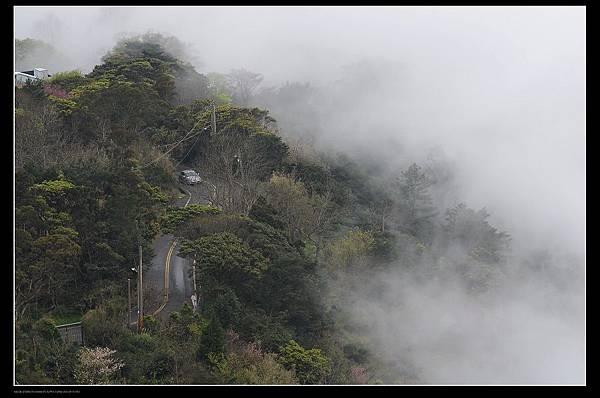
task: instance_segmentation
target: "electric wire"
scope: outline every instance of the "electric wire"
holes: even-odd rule
[[[201,121],[202,120],[198,120],[196,123],[184,137],[177,142],[173,144],[173,146],[165,152],[153,160],[143,165],[137,167],[136,169],[140,170],[149,166],[155,163],[159,160],[163,158],[178,146],[185,141],[194,137],[195,136],[199,136],[202,132],[202,131],[190,136],[190,135],[198,125]]]

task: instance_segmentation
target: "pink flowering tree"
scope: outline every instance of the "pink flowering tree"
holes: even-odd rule
[[[209,354],[209,361],[214,372],[223,384],[299,384],[299,383],[293,371],[285,369],[278,361],[278,357],[276,354],[263,351],[259,343],[254,342],[246,343],[240,341],[238,334],[230,330],[226,334],[226,354]]]
[[[366,369],[360,366],[352,366],[350,370],[350,374],[351,378],[353,384],[367,384],[369,377],[367,372]]]
[[[65,90],[59,86],[58,85],[50,84],[45,84],[43,89],[45,93],[49,96],[54,96],[58,98],[65,99],[70,99],[71,95]]]

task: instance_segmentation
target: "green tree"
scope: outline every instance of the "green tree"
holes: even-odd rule
[[[161,221],[161,230],[165,233],[172,233],[176,232],[176,229],[187,221],[195,217],[202,215],[213,215],[220,214],[221,210],[215,207],[196,204],[191,204],[185,207],[172,207],[168,208]]]
[[[206,287],[214,290],[220,285],[232,287],[238,293],[247,294],[247,290],[255,279],[260,278],[268,267],[268,260],[258,251],[251,248],[234,234],[226,232],[209,235],[195,240],[182,240],[180,247],[180,255],[189,258],[196,258],[198,283],[202,283]],[[212,292],[208,291],[205,295],[211,296]]]
[[[58,72],[52,75],[52,77],[47,80],[47,83],[51,85],[55,85],[69,92],[77,87],[86,83],[86,78],[81,72],[77,70],[70,71]]]
[[[233,384],[249,384],[253,385],[262,384],[299,384],[293,372],[286,369],[277,361],[277,355],[273,353],[264,352],[260,345],[256,343],[251,343],[247,344],[240,341],[238,335],[232,331],[227,334],[227,351],[225,355],[221,355],[209,354],[209,360],[215,372],[222,383]]]
[[[158,336],[161,346],[161,351],[171,358],[168,362],[172,364],[172,373],[174,376],[174,382],[178,384],[183,381],[190,380],[190,374],[194,369],[197,353],[208,327],[206,320],[192,310],[189,305],[185,304],[180,311],[175,311],[169,314],[169,319],[166,325],[161,330]],[[162,361],[166,361],[165,357]]]
[[[375,239],[372,232],[367,231],[363,231],[359,229],[352,229],[339,238],[330,242],[326,249],[325,260],[328,268],[332,271],[343,270],[357,263],[374,247]]]
[[[46,318],[35,320],[28,318],[22,318],[15,323],[15,376],[18,383],[23,384],[46,384],[66,382],[71,381],[69,375],[70,364],[73,354],[69,355],[70,348],[65,346],[56,327],[50,319]]]
[[[275,218],[282,223],[288,236],[292,242],[302,239],[311,243],[316,247],[315,259],[318,259],[321,246],[321,235],[329,226],[334,216],[334,209],[330,200],[331,192],[329,191],[322,195],[315,192],[309,195],[303,183],[288,175],[274,172],[266,188],[266,201],[276,212]]]
[[[427,176],[418,165],[413,163],[407,170],[402,172],[401,185],[400,184],[403,201],[401,214],[402,222],[410,233],[425,241],[429,242],[432,238],[433,228],[432,218],[436,215],[435,208],[431,205],[432,200],[428,190],[432,183]]]
[[[206,312],[212,314],[219,319],[222,325],[226,329],[236,327],[242,310],[240,301],[234,291],[229,288],[225,288],[218,292],[212,301],[204,304],[208,307]]]
[[[458,247],[473,257],[474,259],[490,263],[496,263],[500,261],[508,248],[510,237],[506,232],[500,231],[488,223],[489,214],[485,208],[476,211],[467,207],[464,203],[460,203],[455,207],[446,211],[446,222],[443,227],[447,241],[447,247]]]
[[[210,320],[206,329],[202,335],[197,352],[197,358],[205,360],[209,358],[209,354],[214,354],[212,355],[223,353],[225,348],[225,332],[219,320],[215,315]]]
[[[321,384],[325,382],[327,377],[331,372],[331,363],[330,359],[323,355],[320,349],[306,349],[301,346],[295,341],[291,340],[287,344],[280,348],[280,362],[288,369],[294,369],[300,383],[305,384]]]
[[[51,309],[57,306],[61,297],[65,297],[63,293],[73,282],[75,269],[79,261],[79,257],[81,252],[81,247],[69,236],[65,234],[52,234],[35,239],[32,244],[32,255],[39,259],[34,266],[32,272],[39,272],[43,273],[46,279],[46,285],[48,294],[51,304]]]
[[[134,36],[121,40],[107,56],[104,61],[120,60],[127,59],[127,60],[148,59],[152,60],[154,68],[162,71],[155,80],[155,86],[163,98],[171,100],[175,104],[190,103],[197,99],[209,98],[209,78],[197,72],[190,62],[194,58],[185,44],[175,37],[152,32],[146,34]]]
[[[101,307],[87,311],[82,318],[82,327],[86,344],[92,346],[112,346],[123,335],[126,322],[126,302],[122,297],[118,297],[111,300],[106,300]]]

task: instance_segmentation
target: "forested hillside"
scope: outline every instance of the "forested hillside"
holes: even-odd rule
[[[54,71],[52,78],[15,89],[15,192],[16,380],[21,384],[359,384],[422,382],[418,368],[409,363],[391,363],[377,354],[365,326],[355,323],[349,314],[358,288],[374,299],[383,292],[378,275],[391,270],[405,270],[418,280],[453,280],[474,297],[483,297],[509,275],[509,235],[489,224],[489,213],[462,203],[450,208],[437,208],[431,196],[441,179],[432,166],[413,164],[384,180],[349,156],[287,142],[268,109],[247,108],[260,76],[241,69],[228,74],[200,74],[174,50],[176,41],[157,35],[146,35],[120,41],[88,75],[73,71]],[[147,313],[142,334],[127,326],[127,281],[138,261],[138,243],[142,243],[145,265],[154,257],[152,242],[160,234],[171,234],[179,239],[178,255],[196,263],[201,298],[198,312],[187,304],[164,320]],[[197,169],[213,190],[212,205],[193,205],[182,209],[173,204],[180,193],[175,173],[181,165]],[[55,326],[82,319],[85,347],[64,343]],[[216,133],[211,124],[214,110]]]

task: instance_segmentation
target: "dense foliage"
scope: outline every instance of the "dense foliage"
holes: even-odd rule
[[[18,383],[137,383],[342,384],[390,381],[358,329],[351,328],[342,309],[355,287],[375,270],[398,267],[421,269],[425,272],[457,272],[473,291],[486,291],[501,277],[509,236],[490,225],[486,210],[475,211],[462,204],[444,212],[433,205],[430,188],[434,182],[416,163],[397,173],[391,181],[374,180],[351,158],[327,154],[316,160],[294,155],[266,110],[246,107],[262,77],[246,70],[207,76],[197,73],[188,61],[181,61],[186,49],[175,39],[152,34],[121,41],[89,75],[70,70],[55,74],[51,79],[15,89],[15,196],[16,376]],[[128,328],[126,282],[142,245],[144,264],[152,262],[153,240],[161,234],[173,235],[180,241],[178,255],[196,263],[200,300],[198,312],[186,305],[163,320],[147,315],[142,334]],[[174,170],[181,164],[200,167],[211,186],[211,205],[174,206],[178,193]],[[68,317],[82,321],[85,348],[63,343],[55,326]],[[18,42],[19,52],[32,43]]]

